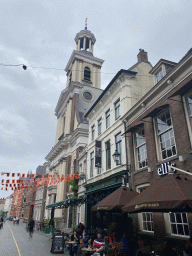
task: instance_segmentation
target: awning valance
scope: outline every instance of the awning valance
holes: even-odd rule
[[[86,199],[86,196],[82,196],[78,197],[75,197],[66,199],[52,204],[46,206],[46,209],[56,208],[60,208],[60,209],[64,208],[68,208],[71,204],[71,206],[75,205],[79,205],[85,203]]]

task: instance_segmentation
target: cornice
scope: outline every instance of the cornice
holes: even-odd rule
[[[192,56],[192,52],[191,52],[184,57],[186,58],[182,58],[180,62],[166,75],[145,94],[124,116],[125,119],[129,120],[129,122],[126,122],[127,125],[131,125],[131,123],[135,121],[141,115],[155,104],[157,102],[153,102],[154,97],[159,94],[159,99],[161,99],[166,94],[178,85],[178,84],[192,73],[192,71],[188,72],[184,77],[178,78],[184,73],[183,71],[181,75],[180,73],[180,69],[181,71],[182,67],[191,62]],[[173,83],[170,85],[167,84],[167,80],[171,79],[172,81],[173,77],[175,77],[180,80],[178,80],[174,85],[174,80]],[[146,106],[141,112],[141,105],[144,102]],[[134,116],[135,114],[135,118],[134,118],[130,121],[130,116]],[[167,88],[166,92],[162,91],[166,88]],[[176,75],[179,74],[179,76]]]
[[[70,144],[71,147],[72,146],[76,143],[78,138],[82,136],[85,137],[85,135],[88,139],[88,130],[86,129],[77,128],[71,135],[67,135],[55,145],[45,158],[46,160],[50,162],[54,160],[62,151],[64,148],[68,148]],[[53,166],[50,167],[53,168],[54,168],[54,166],[58,165],[61,159],[58,159],[56,163],[55,162]]]
[[[100,67],[101,67],[104,61],[104,60],[101,59],[87,54],[80,51],[73,50],[73,51],[69,60],[66,66],[65,70],[67,73],[70,69],[72,65],[72,64],[76,58],[77,59],[85,62],[91,62],[89,63],[94,64]]]

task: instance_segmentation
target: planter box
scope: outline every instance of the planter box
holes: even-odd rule
[[[51,228],[45,227],[44,230],[45,235],[46,234],[50,234],[51,230]]]

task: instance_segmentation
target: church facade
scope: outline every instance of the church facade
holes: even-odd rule
[[[94,57],[93,53],[94,45],[96,41],[95,36],[86,28],[78,33],[75,38],[76,46],[76,50],[73,51],[65,69],[67,76],[66,88],[61,93],[55,110],[55,114],[57,117],[57,127],[55,140],[55,144],[46,157],[47,173],[54,175],[66,175],[76,173],[78,170],[77,160],[80,153],[87,144],[89,128],[88,121],[84,116],[84,115],[95,102],[102,92],[100,88],[100,73],[101,67],[104,61],[101,59]],[[74,198],[67,181],[63,181],[58,184],[53,184],[48,186],[47,191],[46,205],[48,205],[72,198]],[[64,228],[72,228],[72,216],[73,214],[72,205],[67,208],[59,209],[55,209],[55,218],[59,227]],[[50,220],[51,212],[48,208],[45,213],[46,218]]]

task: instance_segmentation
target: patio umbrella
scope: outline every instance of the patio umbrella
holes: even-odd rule
[[[129,189],[129,188],[124,185],[122,185],[122,186],[106,197],[90,209],[93,211],[109,211],[115,209],[120,209],[126,204],[139,194],[139,193]]]
[[[179,177],[174,174],[170,174],[155,182],[136,197],[122,208],[123,211],[131,213],[132,212],[188,212],[192,212],[192,181],[187,180],[183,180]]]

